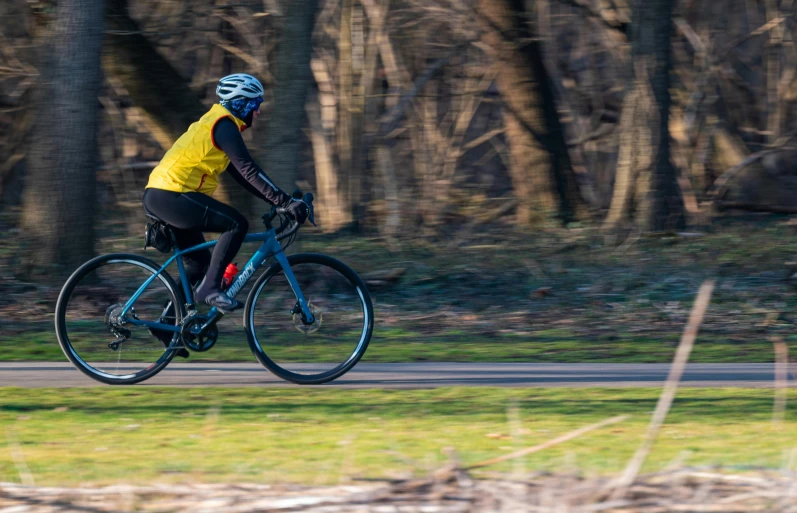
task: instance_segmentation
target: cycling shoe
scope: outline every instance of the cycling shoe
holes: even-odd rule
[[[227,313],[242,308],[243,304],[236,300],[227,296],[227,294],[223,292],[216,293],[213,293],[207,296],[204,303],[216,308],[224,313]]]

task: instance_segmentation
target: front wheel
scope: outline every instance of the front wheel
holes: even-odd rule
[[[364,282],[352,269],[336,259],[320,254],[296,254],[287,258],[315,320],[313,324],[307,325],[302,321],[300,313],[294,314],[297,299],[279,263],[272,264],[256,281],[246,301],[244,323],[250,347],[257,359],[269,370],[282,379],[299,384],[320,384],[334,380],[349,371],[361,358],[367,349],[373,329],[373,306]]]

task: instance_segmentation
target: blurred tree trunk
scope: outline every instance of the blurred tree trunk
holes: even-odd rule
[[[26,108],[24,113],[11,116],[13,131],[7,132],[0,138],[0,150],[5,156],[5,162],[0,164],[0,210],[21,205],[26,173],[26,161],[30,151],[34,113],[32,109]],[[26,48],[19,48],[18,41],[39,41],[38,32],[44,28],[41,23],[35,23],[29,5],[19,1],[5,1],[0,4],[0,20],[4,20],[0,28],[0,34],[4,40],[6,65],[11,64],[9,60],[18,62],[22,66],[26,63],[33,63],[39,60],[36,55],[37,44],[26,45]],[[37,80],[31,76],[17,84],[12,90],[11,94],[6,94],[0,97],[0,108],[13,107],[21,105],[29,105],[35,94]],[[29,71],[36,71],[31,66]]]
[[[352,13],[351,41],[352,55],[352,77],[350,111],[351,170],[348,176],[348,185],[354,229],[358,231],[362,228],[367,197],[370,189],[366,170],[368,159],[365,141],[366,111],[368,107],[368,97],[372,93],[376,68],[377,47],[375,38],[371,38],[367,49],[365,42],[365,15],[363,5],[359,1],[354,7]],[[378,25],[382,20],[370,19],[369,31],[376,33],[379,29]]]
[[[614,191],[610,211],[604,225],[610,229],[618,228],[633,216],[635,224],[641,231],[659,231],[684,227],[685,222],[683,201],[676,179],[676,170],[671,161],[669,122],[669,115],[671,100],[669,91],[671,66],[672,0],[637,0],[633,8],[632,33],[632,61],[634,65],[633,81],[625,97],[621,114],[620,145]]]
[[[343,211],[349,213],[347,216],[349,224],[356,226],[358,220],[356,213],[360,192],[360,178],[354,166],[354,144],[356,116],[354,110],[354,85],[357,79],[357,75],[353,57],[352,36],[354,9],[353,0],[342,0],[340,18],[340,30],[338,40],[338,108],[337,145],[339,164],[338,169],[339,199]]]
[[[544,65],[541,46],[531,29],[523,0],[479,0],[480,12],[489,28],[483,38],[497,53],[499,65],[497,83],[504,102],[504,120],[511,159],[510,172],[518,201],[517,218],[519,224],[526,226],[540,222],[550,217],[557,217],[564,221],[572,220],[584,207],[568,152],[564,131],[557,112],[553,85]]]
[[[103,32],[103,2],[95,0],[64,0],[58,3],[53,39],[46,49],[40,68],[43,75],[37,100],[37,135],[32,142],[28,182],[24,193],[23,230],[30,244],[30,264],[37,266],[36,271],[53,280],[61,279],[94,255],[94,218],[96,189],[98,111],[98,97],[102,78],[100,60]]]
[[[157,138],[165,136],[172,142],[185,132],[189,125],[200,118],[207,111],[187,83],[145,36],[136,22],[130,17],[127,0],[108,0],[107,21],[110,31],[106,37],[103,55],[103,66],[106,72],[119,80],[132,97],[136,105],[142,109],[159,133],[152,134]]]
[[[263,167],[276,184],[290,193],[296,188],[296,183],[299,178],[300,151],[302,143],[302,129],[305,123],[305,106],[313,78],[310,69],[310,61],[312,49],[312,35],[316,13],[318,8],[318,0],[295,0],[284,3],[283,11],[285,15],[281,20],[275,56],[273,73],[275,77],[273,104],[269,110],[266,130],[257,132],[255,136],[255,154]]]
[[[318,199],[316,203],[317,221],[321,229],[327,232],[334,232],[348,224],[342,220],[350,219],[350,213],[343,211],[341,203],[337,200],[339,191],[337,170],[334,164],[334,153],[328,132],[324,125],[322,110],[322,100],[312,96],[306,105],[306,113],[308,117],[313,154],[316,182],[316,194]],[[319,96],[324,94],[323,89]]]
[[[314,157],[316,184],[318,195],[316,205],[319,227],[326,232],[334,232],[351,224],[352,214],[342,199],[339,173],[334,160],[334,139],[337,116],[337,103],[333,81],[326,62],[320,57],[311,59],[311,65],[318,91],[305,106],[310,126]]]
[[[117,78],[131,96],[136,106],[142,110],[153,136],[166,151],[187,129],[208,110],[190,88],[188,83],[143,34],[136,21],[130,17],[127,0],[108,0],[107,22],[111,31],[106,37],[102,63],[106,73]],[[239,209],[246,215],[250,214],[253,198],[230,177],[224,174],[220,177],[219,186],[213,197]]]

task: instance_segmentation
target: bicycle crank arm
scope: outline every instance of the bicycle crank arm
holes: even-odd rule
[[[209,329],[216,325],[219,320],[224,316],[224,313],[216,308],[217,307],[212,307],[208,315],[209,319],[200,327],[198,334],[203,336],[207,331]]]

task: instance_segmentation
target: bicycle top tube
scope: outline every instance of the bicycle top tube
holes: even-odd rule
[[[237,294],[260,266],[264,264],[266,259],[282,250],[273,229],[267,231],[248,234],[244,237],[244,242],[263,242],[260,248],[256,251],[233,284],[232,290]],[[184,297],[189,304],[193,305],[193,291],[188,281],[183,264],[181,257],[186,254],[212,247],[219,243],[217,239],[194,246],[180,250],[175,247],[174,254],[170,256],[157,272],[148,278],[126,303],[121,314],[125,316],[143,292],[172,262],[177,261],[179,281],[182,286]]]
[[[170,263],[175,257],[201,250],[210,248],[218,244],[218,239],[209,241],[191,247],[182,249],[175,248],[174,255],[170,257],[168,262]],[[266,242],[271,238],[276,238],[276,235],[272,229],[271,231],[252,233],[247,234],[242,242]]]

